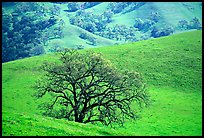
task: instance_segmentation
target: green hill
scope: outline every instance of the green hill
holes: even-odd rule
[[[124,2],[46,2],[2,2],[2,51],[3,49],[2,58],[2,62],[6,62],[47,53],[55,52],[59,49],[68,48],[75,48],[79,49],[94,48],[119,44],[121,44],[165,36],[191,30],[202,30],[202,2]]]
[[[52,61],[57,60],[58,57],[54,54],[50,54],[13,61],[2,64],[2,136],[21,135],[43,135],[47,136],[56,135],[94,135],[143,135],[150,136],[154,135],[158,136],[163,135],[202,136],[202,48],[202,31],[191,31],[170,36],[136,42],[127,44],[93,49],[94,51],[103,53],[105,57],[113,62],[117,68],[121,70],[125,69],[134,70],[142,73],[148,86],[148,90],[151,95],[152,103],[148,108],[138,112],[141,117],[137,120],[133,121],[127,121],[123,127],[115,129],[104,126],[98,126],[90,124],[81,124],[65,120],[66,119],[55,119],[42,116],[38,108],[38,104],[44,100],[35,100],[32,96],[35,90],[31,87],[41,75],[41,71],[38,67],[45,61]]]
[[[161,17],[161,21],[159,21],[159,23],[162,27],[163,23],[165,23],[169,24],[174,25],[176,26],[179,20],[185,20],[189,21],[193,18],[191,17],[196,17],[200,19],[202,18],[201,8],[203,7],[198,5],[201,3],[197,2],[145,2],[144,5],[141,6],[134,10],[127,12],[125,12],[131,5],[123,10],[123,11],[119,13],[114,15],[113,22],[109,24],[112,24],[110,25],[117,24],[123,24],[129,26],[134,25],[134,22],[135,18],[139,18],[144,19],[148,18],[148,16],[152,13],[150,12],[155,12],[155,11],[159,13]],[[94,12],[99,13],[106,10],[108,5],[108,3],[102,3],[100,4],[95,6],[87,10],[94,10]]]
[[[180,32],[176,27],[180,20],[184,20],[188,21],[188,22],[194,18],[198,18],[202,25],[202,2],[134,2],[137,3],[144,3],[134,9],[130,10],[132,5],[130,1],[128,6],[123,9],[123,7],[119,13],[114,13],[111,22],[107,23],[107,27],[113,27],[117,24],[120,25],[124,25],[128,27],[134,26],[136,18],[140,18],[143,20],[148,19],[153,12],[157,12],[159,14],[160,18],[159,22],[155,25],[161,28],[166,26],[171,26],[175,29],[174,33]],[[46,8],[51,9],[54,5],[60,8],[60,14],[56,15],[51,15],[58,19],[62,19],[65,23],[65,26],[63,30],[64,36],[61,40],[55,39],[50,39],[48,42],[48,47],[45,47],[46,52],[54,43],[59,43],[63,47],[76,47],[76,45],[82,45],[86,48],[90,48],[104,46],[113,45],[116,43],[125,43],[130,42],[129,40],[125,42],[122,40],[118,40],[106,38],[96,34],[95,32],[91,32],[81,28],[76,25],[71,25],[69,21],[70,19],[69,15],[76,15],[77,11],[73,12],[67,12],[67,6],[68,2],[66,2],[59,4],[48,2],[36,2]],[[99,15],[106,11],[110,10],[109,7],[110,2],[102,2],[90,8],[83,9],[86,12],[91,11],[95,15]],[[79,37],[81,33],[86,33],[92,37],[96,38],[97,43],[95,47],[87,40],[82,39]],[[16,9],[16,5],[21,5],[17,1],[15,5],[8,3],[3,3],[3,9],[10,14],[12,11]],[[147,34],[142,31],[138,31],[136,37],[138,40],[143,39],[142,36]],[[69,41],[69,45],[65,44]],[[89,18],[85,20],[90,20]],[[149,35],[148,39],[151,37]],[[115,3],[116,5],[119,3]]]

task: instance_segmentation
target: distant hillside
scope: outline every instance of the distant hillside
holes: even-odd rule
[[[75,48],[79,49],[90,48],[94,48],[103,46],[107,46],[132,42],[165,36],[181,32],[192,30],[202,30],[202,2],[23,2],[15,2],[13,3],[3,3],[2,14],[3,23],[2,26],[2,35],[3,55],[2,53],[3,62],[11,61],[17,59],[53,52],[65,48]]]
[[[95,52],[100,52],[115,65],[118,69],[122,70],[126,69],[141,72],[147,84],[149,93],[151,94],[152,104],[151,106],[140,111],[138,109],[138,114],[142,116],[138,120],[126,122],[124,127],[113,129],[109,127],[92,125],[90,124],[80,124],[61,119],[54,119],[42,116],[38,107],[39,104],[43,102],[44,99],[37,100],[32,97],[35,90],[32,86],[35,82],[42,74],[40,67],[44,61],[56,61],[58,57],[54,54],[49,54],[8,62],[2,64],[2,135],[6,136],[17,135],[30,135],[34,136],[39,135],[44,135],[48,136],[53,135],[93,135],[123,135],[166,136],[172,135],[193,136],[202,136],[202,31],[191,31],[170,36],[147,40],[115,46],[103,47],[94,49]]]

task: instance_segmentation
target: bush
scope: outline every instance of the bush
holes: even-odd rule
[[[180,20],[178,23],[177,27],[179,28],[177,29],[183,30],[187,30],[188,28],[188,21],[184,20]]]
[[[151,32],[151,36],[156,38],[159,37],[163,36],[167,36],[173,33],[174,31],[173,27],[169,26],[165,26],[164,28],[159,29],[156,27],[155,26]]]
[[[201,25],[201,24],[198,18],[194,17],[196,18],[194,18],[191,20],[190,21],[189,25],[189,29],[198,29],[198,30],[202,28]]]
[[[74,12],[78,10],[80,6],[79,3],[75,2],[68,2],[67,7],[69,12]]]
[[[161,17],[158,12],[151,12],[149,19],[157,23]]]
[[[79,37],[83,39],[88,39],[88,37],[87,33],[81,33]]]
[[[190,22],[189,22],[185,20],[180,20],[178,23],[177,28],[181,30],[196,29],[200,30],[201,28],[202,30],[202,26],[198,18],[194,17],[196,18],[191,19]]]
[[[132,3],[130,2],[116,2],[118,3],[114,2],[111,2],[108,6],[108,10],[110,10],[115,14],[122,12],[123,10],[124,9],[130,5]]]

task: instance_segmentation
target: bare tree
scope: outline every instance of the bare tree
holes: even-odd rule
[[[95,122],[100,122],[103,124],[108,125],[114,123],[114,122],[118,124],[123,125],[125,118],[135,118],[136,114],[132,108],[132,103],[137,101],[140,104],[146,105],[148,101],[148,95],[146,92],[145,84],[142,79],[141,75],[137,72],[119,71],[113,66],[109,60],[105,60],[101,54],[90,51],[85,52],[81,53],[76,50],[65,50],[64,52],[60,52],[61,56],[59,62],[51,63],[45,63],[43,66],[44,74],[41,79],[37,81],[36,85],[37,91],[35,95],[39,98],[47,94],[51,95],[52,99],[48,105],[44,106],[45,111],[44,114],[58,118],[66,118],[69,120],[73,120],[76,122],[84,123]]]

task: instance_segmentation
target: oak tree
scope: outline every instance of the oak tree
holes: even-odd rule
[[[100,53],[95,53],[91,51],[82,52],[75,50],[69,50],[71,49],[60,52],[60,59],[58,62],[46,63],[42,66],[44,72],[41,79],[36,82],[37,93],[36,91],[35,96],[39,98],[49,94],[52,97],[48,104],[44,104],[44,114],[47,115],[58,118],[66,118],[73,121],[83,123],[96,122],[100,122],[105,125],[112,125],[114,122],[122,126],[126,118],[131,118],[135,119],[136,115],[133,104],[138,104],[147,105],[149,97],[146,90],[145,84],[140,73],[135,72],[123,71],[118,70],[110,61],[105,59]]]

